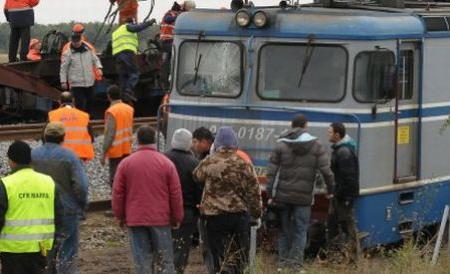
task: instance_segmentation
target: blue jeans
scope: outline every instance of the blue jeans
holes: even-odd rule
[[[290,204],[286,204],[280,211],[281,229],[278,241],[279,261],[280,266],[284,267],[295,268],[301,267],[303,263],[304,251],[307,240],[307,232],[309,224],[311,212],[311,206],[299,206]]]
[[[149,274],[153,273],[153,269],[157,273],[168,273],[172,274],[175,272],[174,268],[171,229],[169,226],[158,227],[128,227],[128,232],[130,240],[134,263],[134,272],[137,274]]]
[[[70,215],[61,217],[61,224],[56,233],[55,245],[48,257],[50,261],[49,263],[50,273],[67,274],[71,274],[78,273],[76,262],[78,254],[79,242],[79,221],[80,217],[77,215]]]

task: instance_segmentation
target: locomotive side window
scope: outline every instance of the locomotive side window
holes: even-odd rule
[[[374,102],[380,100],[386,100],[394,97],[395,85],[394,81],[395,77],[395,58],[393,53],[388,51],[369,51],[360,53],[355,57],[354,80],[353,92],[356,100],[362,102]]]
[[[199,96],[224,97],[237,97],[241,93],[242,85],[242,51],[239,44],[230,42],[192,41],[186,41],[181,44],[179,51],[179,59],[177,79],[177,88],[179,93],[184,95]]]
[[[345,94],[347,63],[347,52],[343,47],[308,44],[268,44],[263,46],[259,54],[258,83],[257,93],[262,99],[273,100],[296,101],[312,101],[335,102],[339,101],[343,98]]]
[[[398,77],[399,93],[399,99],[403,100],[407,100],[412,99],[413,94],[414,68],[414,52],[411,50],[405,50],[401,51],[400,60],[399,73]]]

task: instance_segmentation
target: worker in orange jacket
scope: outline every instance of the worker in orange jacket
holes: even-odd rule
[[[134,109],[129,105],[122,102],[121,97],[121,91],[119,87],[115,85],[111,85],[108,89],[107,93],[108,99],[110,102],[110,106],[105,113],[105,128],[103,148],[103,153],[101,159],[102,166],[106,163],[107,158],[109,162],[110,182],[111,187],[118,166],[121,161],[131,153],[132,147],[133,123]]]
[[[30,40],[30,28],[34,23],[34,12],[33,7],[39,4],[39,0],[5,0],[4,10],[5,16],[10,25],[11,33],[10,31],[9,52],[9,62],[17,62],[17,52],[19,48],[19,41],[21,46],[20,51],[20,61],[26,61],[29,48]]]
[[[37,61],[42,59],[41,53],[40,52],[42,44],[41,43],[38,39],[33,38],[30,43],[28,55],[27,53],[27,59],[31,61]]]
[[[111,4],[114,4],[116,1],[119,8],[119,23],[120,25],[125,24],[128,18],[133,18],[134,22],[137,23],[138,21],[137,13],[138,11],[138,1],[136,0],[110,0]]]
[[[93,135],[89,123],[90,119],[89,114],[74,107],[74,101],[70,92],[62,92],[60,99],[60,108],[49,112],[48,117],[49,122],[62,122],[65,127],[65,135],[63,145],[63,147],[70,149],[82,160],[90,160],[94,158]]]

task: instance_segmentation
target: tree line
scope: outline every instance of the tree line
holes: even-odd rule
[[[42,41],[43,37],[51,30],[55,30],[64,33],[70,40],[70,37],[72,26],[76,22],[69,22],[71,23],[48,24],[49,25],[38,24],[34,25],[31,29],[31,38],[37,38]],[[0,53],[7,53],[8,49],[9,40],[10,28],[8,23],[0,23]],[[93,22],[89,23],[82,23],[85,27],[85,31],[84,33],[91,42],[93,41],[101,27],[102,23],[100,22]],[[105,34],[106,29],[108,29],[109,25],[105,25],[101,35],[99,35],[98,39],[95,45],[98,50],[101,51],[105,48],[107,43],[110,38],[111,33]]]

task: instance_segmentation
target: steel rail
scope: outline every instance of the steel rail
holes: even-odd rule
[[[90,201],[87,210],[87,212],[94,212],[111,210],[112,206],[110,198],[106,200],[98,200]]]
[[[37,139],[41,138],[43,130],[46,124],[47,123],[35,123],[31,124],[26,124],[4,125],[0,126],[0,141],[3,141],[19,139]],[[134,128],[144,125],[156,126],[157,121],[157,117],[140,117],[134,119]],[[104,129],[104,120],[91,120],[90,124],[95,134],[101,134]]]

